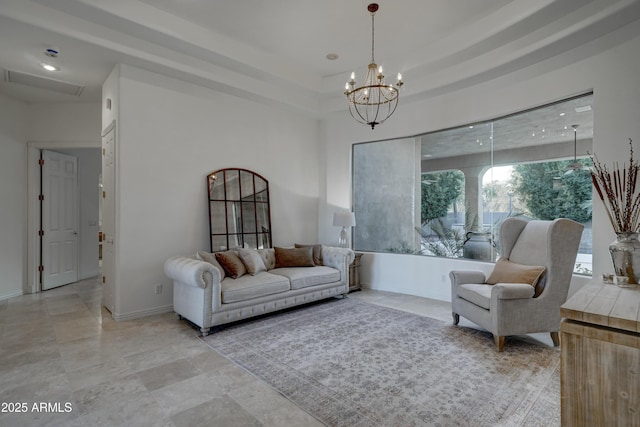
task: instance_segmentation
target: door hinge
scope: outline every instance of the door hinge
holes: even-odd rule
[[[103,198],[106,198],[106,191],[103,191],[102,194]]]
[[[106,154],[106,150],[104,147],[102,150],[102,155],[105,156]]]
[[[38,162],[39,165],[42,166],[45,164],[45,160],[43,159],[39,159]]]
[[[102,278],[102,282],[103,284],[106,283],[106,278],[103,274]]]
[[[39,201],[43,201],[44,200],[44,196],[45,195],[42,194],[38,195],[38,199]]]
[[[44,236],[44,230],[39,230],[38,233],[39,236]]]
[[[39,265],[38,267],[38,271],[41,272],[45,271],[44,270],[44,266],[43,265]]]

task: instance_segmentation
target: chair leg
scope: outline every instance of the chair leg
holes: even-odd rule
[[[459,314],[455,313],[452,312],[453,322],[454,325],[458,325],[459,323],[460,318]]]
[[[500,336],[494,335],[494,340],[496,347],[497,352],[503,352],[504,344],[505,340],[505,336]]]
[[[553,342],[554,347],[560,345],[560,339],[559,334],[556,330],[556,332],[550,332],[551,338]]]

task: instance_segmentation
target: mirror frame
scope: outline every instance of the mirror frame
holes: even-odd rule
[[[207,195],[209,215],[210,243],[211,252],[216,252],[238,248],[245,248],[258,249],[272,247],[269,189],[269,183],[264,177],[250,170],[239,168],[226,168],[217,170],[207,175]]]

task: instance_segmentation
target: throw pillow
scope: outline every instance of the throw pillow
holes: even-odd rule
[[[258,253],[257,250],[251,249],[238,249],[238,255],[241,260],[245,266],[249,274],[253,276],[262,271],[266,271],[267,270],[262,258]]]
[[[537,283],[546,270],[545,266],[537,266],[525,265],[512,262],[505,258],[500,258],[496,263],[492,272],[486,282],[487,284],[506,283],[525,283],[535,287]]]
[[[235,251],[230,250],[223,252],[216,252],[215,255],[217,261],[218,261],[225,271],[226,275],[234,279],[238,278],[245,274],[247,271],[245,266]]]
[[[312,247],[312,252],[314,264],[317,266],[321,266],[323,265],[322,261],[321,250],[321,245],[317,244],[310,245],[302,244],[295,244],[295,247],[298,248]]]
[[[225,275],[225,271],[221,265],[218,262],[215,257],[215,254],[204,251],[198,251],[197,254],[197,258],[198,258],[208,263],[213,265],[219,271],[220,275],[220,280],[224,279]]]
[[[266,248],[264,249],[258,249],[258,254],[260,255],[267,270],[271,270],[275,268],[276,263],[275,256],[275,252],[273,248]]]
[[[311,267],[315,266],[313,259],[313,251],[312,247],[300,248],[285,248],[275,247],[276,268],[289,267]]]

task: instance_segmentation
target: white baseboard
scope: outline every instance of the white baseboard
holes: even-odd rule
[[[22,296],[24,293],[23,289],[12,293],[1,295],[0,296],[0,300],[4,300],[12,298],[19,296]]]
[[[148,316],[173,312],[173,305],[168,305],[164,306],[156,307],[149,309],[120,314],[113,314],[113,319],[117,321],[122,321],[131,320]]]

